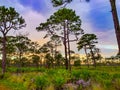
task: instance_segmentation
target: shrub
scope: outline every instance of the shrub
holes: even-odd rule
[[[74,79],[78,79],[76,80],[81,79],[87,80],[90,79],[91,76],[89,71],[85,70],[79,71],[81,70],[73,70],[72,73],[72,78]]]
[[[70,80],[71,76],[70,78],[71,75],[69,71],[68,70],[60,69],[58,70],[56,70],[56,74],[61,76],[64,77],[65,81],[66,81]]]
[[[56,89],[57,90],[61,90],[62,86],[62,85],[66,83],[66,81],[63,76],[59,75],[54,75],[54,78],[53,83]]]
[[[30,80],[25,81],[23,85],[25,85],[23,86],[27,88],[27,90],[35,90],[36,88],[36,86],[34,82],[34,79],[30,79]]]
[[[113,78],[120,78],[120,74],[119,73],[115,73],[114,75],[113,73]]]
[[[36,89],[39,90],[43,90],[43,88],[47,86],[48,84],[49,86],[49,80],[47,76],[43,74],[44,75],[36,76],[35,81]]]
[[[81,71],[75,70],[73,70],[71,74],[73,80],[77,80],[80,79]]]
[[[106,72],[94,72],[93,76],[94,74],[94,77],[93,77],[95,81],[99,83],[105,88],[107,88],[111,86],[112,82],[112,75]]]
[[[85,70],[81,71],[80,79],[81,78],[87,81],[88,80],[91,78],[90,72],[86,70]]]
[[[54,85],[54,86],[56,89],[57,90],[61,89],[63,84],[65,84],[69,79],[70,81],[70,74],[67,70],[61,69],[53,69],[55,70],[52,69],[46,72],[49,76],[50,78],[50,79]]]
[[[80,60],[76,60],[75,62],[74,60],[74,66],[80,66],[81,65],[81,61]]]

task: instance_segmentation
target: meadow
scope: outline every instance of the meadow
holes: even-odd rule
[[[47,69],[47,68],[26,67],[21,67],[23,68],[19,69],[19,73],[18,74],[18,69],[14,67],[11,67],[7,68],[7,71],[4,76],[0,75],[0,88],[3,88],[4,86],[4,89],[0,89],[1,90],[120,90],[120,66],[99,66],[95,68],[92,66],[88,68],[85,66],[78,67],[80,66],[76,67],[72,67],[72,70],[70,71],[64,69],[66,68],[63,67]],[[87,83],[89,81],[90,81],[88,85],[78,84],[77,83],[78,80],[82,80]]]

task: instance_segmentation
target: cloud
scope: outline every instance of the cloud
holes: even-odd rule
[[[36,41],[40,39],[40,37],[41,39],[44,34],[43,32],[37,32],[36,27],[38,27],[41,21],[42,22],[43,22],[47,19],[39,13],[35,12],[37,11],[28,10],[25,14],[24,12],[23,15],[25,19],[27,24],[26,28],[21,31],[26,31],[30,33],[29,38],[33,40],[37,40]]]
[[[20,4],[26,7],[26,6],[29,7],[34,10],[38,12],[40,12],[45,13],[47,9],[46,4],[44,1],[45,0],[18,0]]]
[[[82,27],[85,31],[87,33],[93,33],[97,35],[98,36],[98,40],[99,42],[97,46],[100,48],[102,53],[106,55],[110,54],[111,55],[115,54],[117,51],[117,43],[115,33],[113,27],[112,17],[110,12],[111,8],[110,7],[109,0],[90,0],[92,1],[88,3],[84,2],[80,2],[80,0],[73,0],[75,1],[68,5],[67,6],[67,7],[72,9],[75,10],[77,15],[79,15],[82,21]],[[16,34],[19,32],[23,33],[28,32],[29,32],[30,35],[28,37],[33,40],[36,41],[40,41],[42,44],[48,40],[46,40],[42,39],[45,33],[43,32],[37,32],[35,28],[42,22],[47,21],[45,20],[56,11],[59,9],[57,8],[53,8],[51,2],[50,4],[50,0],[40,0],[35,1],[36,3],[37,1],[40,6],[41,4],[40,10],[42,11],[36,10],[39,9],[39,8],[32,4],[27,5],[20,3],[20,1],[18,0],[2,0],[1,2],[0,0],[0,5],[4,5],[8,7],[11,6],[15,8],[20,14],[21,15],[22,15],[25,20],[27,24],[27,26],[21,30],[20,30],[17,32],[15,32],[11,31],[10,34]],[[74,43],[75,44],[71,44],[71,48],[77,52],[76,44]],[[117,0],[118,12],[120,9],[120,2]],[[45,2],[44,3],[44,7],[43,5],[42,7],[42,3],[39,2]],[[29,0],[32,2],[34,2],[34,1],[35,0]],[[25,2],[24,0],[20,0],[23,2]],[[120,16],[120,11],[119,14]],[[105,17],[104,15],[105,13]],[[64,51],[64,48],[63,49]]]
[[[97,47],[100,48],[102,55],[105,56],[116,55],[118,51],[118,50],[117,42],[115,32],[112,28],[112,30],[103,31],[99,31],[99,30],[95,32],[93,32],[97,35],[98,39],[98,42]]]
[[[115,30],[113,28],[112,30],[104,31],[100,31],[95,33],[97,34],[99,39],[101,42],[102,43],[109,45],[114,45],[114,47],[117,43],[116,39]]]
[[[117,53],[118,47],[117,46],[117,42],[116,38],[115,31],[114,29],[102,30],[101,31],[99,27],[99,29],[94,27],[89,20],[87,21],[88,20],[84,20],[88,22],[83,22],[82,25],[83,30],[84,28],[85,33],[95,33],[93,34],[97,35],[98,41],[97,47],[101,50],[101,52],[104,57],[112,55],[116,55]],[[77,49],[75,49],[74,49],[75,45],[71,46],[71,47],[73,50],[76,50],[77,53]],[[85,51],[80,51],[80,53],[83,53]]]
[[[21,4],[16,0],[11,0],[13,1],[7,0],[7,1],[2,3],[2,5],[4,5],[8,7],[12,6],[13,7],[17,10],[16,11],[20,13],[20,16],[21,14],[24,19],[25,19],[27,26],[26,27],[20,30],[16,31],[11,30],[9,34],[11,35],[12,33],[12,35],[15,34],[13,35],[20,33],[27,33],[25,32],[29,33],[29,36],[28,37],[33,40],[36,41],[42,38],[42,35],[43,37],[45,33],[41,32],[37,32],[36,27],[39,26],[40,23],[45,21],[46,19],[45,15],[44,17],[43,14],[39,13],[31,8],[31,7],[24,6]]]
[[[90,4],[86,2],[81,1],[83,2],[79,1],[81,0],[74,0],[72,3],[67,6],[67,7],[72,9],[75,10],[76,14],[79,15],[82,20],[82,21],[86,20],[86,18],[91,9],[90,6]]]

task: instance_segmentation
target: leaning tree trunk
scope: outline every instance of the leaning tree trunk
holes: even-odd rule
[[[4,34],[2,41],[3,46],[2,51],[2,74],[4,74],[6,70],[6,36]]]
[[[118,55],[120,55],[120,29],[118,16],[116,6],[116,0],[110,0],[111,7],[112,11],[112,13],[114,24],[115,31],[118,45]]]

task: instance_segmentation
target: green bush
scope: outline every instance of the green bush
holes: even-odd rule
[[[74,80],[78,79],[76,80],[80,79],[81,71],[79,70],[73,70],[71,74],[73,80],[76,79]]]
[[[115,73],[114,75],[113,73],[113,78],[120,78],[120,73]]]
[[[73,70],[72,73],[72,78],[74,79],[78,79],[76,80],[81,79],[87,80],[91,78],[90,72],[87,70]]]
[[[48,69],[48,71],[47,69],[45,73],[50,76],[51,76],[56,73],[57,73],[57,70],[53,69]]]
[[[57,90],[61,90],[62,86],[62,85],[66,83],[66,81],[64,77],[60,75],[54,75],[53,83],[56,89]]]
[[[74,66],[80,66],[81,65],[81,61],[80,60],[76,60],[75,62],[74,60]]]
[[[99,83],[105,88],[109,88],[111,86],[112,82],[112,75],[106,72],[92,72],[92,73],[91,77],[98,83]]]
[[[63,84],[65,84],[69,79],[70,81],[70,74],[67,70],[61,69],[53,69],[49,70],[46,72],[49,76],[51,80],[51,81],[54,85],[54,86],[56,89],[57,90],[61,89]]]
[[[80,79],[81,78],[85,80],[89,80],[91,77],[90,72],[88,70],[85,70],[81,71]]]
[[[44,75],[36,76],[35,81],[36,89],[39,90],[43,90],[43,88],[49,85],[49,80],[47,76],[43,74]]]
[[[60,69],[58,70],[56,70],[56,74],[59,75],[61,75],[63,77],[65,77],[63,78],[67,81],[70,80],[71,76],[70,78],[71,75],[69,71],[68,70]]]
[[[106,79],[111,79],[111,75],[110,74],[106,72],[103,72],[99,74],[101,77],[101,78]]]

